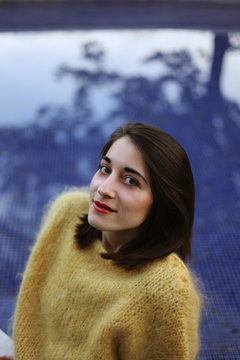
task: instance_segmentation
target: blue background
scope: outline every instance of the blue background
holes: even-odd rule
[[[144,122],[158,127],[168,132],[178,140],[188,153],[192,165],[196,186],[196,214],[194,227],[193,258],[194,271],[204,284],[207,302],[202,315],[201,332],[202,348],[199,359],[240,359],[240,246],[240,104],[239,100],[224,95],[222,74],[226,55],[239,56],[240,43],[238,34],[211,33],[212,51],[203,56],[200,43],[198,53],[194,55],[187,45],[177,50],[166,50],[161,42],[153,49],[144,42],[145,56],[136,60],[136,67],[139,63],[147,69],[152,70],[151,76],[140,70],[136,72],[125,63],[119,64],[113,69],[108,62],[108,50],[90,32],[86,41],[79,46],[77,40],[75,45],[79,53],[79,63],[64,63],[64,45],[52,81],[64,81],[68,79],[72,93],[68,105],[51,102],[38,105],[30,119],[25,119],[20,107],[15,104],[15,96],[9,96],[14,116],[8,118],[7,113],[1,112],[0,131],[0,191],[1,195],[0,208],[0,326],[5,332],[9,330],[22,272],[39,227],[44,207],[49,200],[68,187],[88,185],[98,163],[100,150],[110,133],[118,126],[128,121]],[[30,88],[20,86],[19,97],[25,94],[30,105],[34,96]],[[202,69],[195,57],[206,57],[207,71]],[[11,91],[9,81],[0,84],[1,93]],[[25,78],[31,78],[31,68],[24,69],[24,63],[20,64],[20,71],[26,71]],[[51,85],[38,79],[38,86],[44,90]],[[171,36],[178,42],[179,31],[175,30]],[[101,92],[107,90],[107,102],[101,98]],[[38,61],[29,49],[33,62]],[[46,40],[46,58],[48,53],[48,45]],[[129,51],[129,64],[132,55]],[[71,37],[71,31],[65,35]]]

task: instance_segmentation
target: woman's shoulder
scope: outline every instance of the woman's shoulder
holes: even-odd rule
[[[61,223],[64,219],[71,217],[75,215],[79,217],[80,216],[88,213],[89,203],[89,197],[87,189],[77,188],[71,188],[59,194],[49,201],[45,207],[43,213],[42,225],[53,221]]]
[[[73,210],[81,208],[88,210],[89,195],[87,189],[83,188],[72,188],[63,192],[56,197],[51,201],[50,202],[50,207],[52,206],[56,208],[63,209],[69,208],[68,209],[72,208]]]
[[[172,299],[176,297],[180,297],[186,300],[192,296],[198,298],[200,294],[197,277],[194,273],[192,269],[183,262],[177,254],[172,253],[163,259],[155,261],[153,265],[149,268],[148,277],[149,284],[151,284],[151,289],[147,289],[156,295],[163,294],[165,298]]]
[[[160,259],[157,259],[150,263],[148,271],[151,276],[158,278],[159,276],[164,277],[168,277],[172,279],[175,279],[175,274],[177,277],[181,274],[188,274],[189,271],[186,265],[175,252],[172,253]]]
[[[184,262],[180,258],[176,253],[172,253],[169,257],[169,264],[171,271],[173,274],[174,282],[179,291],[183,293],[188,296],[191,294],[196,297],[201,298],[201,302],[203,300],[202,295],[203,290],[204,292],[204,287],[202,281],[200,277],[195,270],[191,265]]]

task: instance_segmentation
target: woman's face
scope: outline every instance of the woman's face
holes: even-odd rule
[[[90,204],[88,219],[89,223],[94,227],[100,230],[108,232],[126,231],[125,236],[129,234],[132,238],[138,235],[141,225],[146,218],[148,214],[153,201],[153,197],[150,185],[150,180],[147,167],[139,150],[132,142],[128,136],[124,136],[113,143],[106,155],[101,160],[99,169],[94,176],[90,185]]]

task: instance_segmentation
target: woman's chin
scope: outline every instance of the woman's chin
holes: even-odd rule
[[[101,222],[102,223],[101,219],[97,219],[96,216],[93,215],[89,213],[88,218],[88,222],[90,225],[98,230],[102,231],[103,230],[102,226]]]

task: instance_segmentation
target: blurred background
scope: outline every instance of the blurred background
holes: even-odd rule
[[[168,132],[180,142],[189,155],[196,183],[196,214],[194,227],[193,258],[193,269],[204,284],[208,302],[202,314],[201,333],[202,347],[198,358],[203,360],[240,359],[240,100],[240,0],[186,1],[104,1],[47,2],[35,1],[31,2],[0,0],[0,261],[0,328],[11,335],[11,321],[23,270],[40,225],[44,207],[48,201],[67,188],[74,186],[87,186],[98,164],[100,150],[110,133],[117,127],[129,121],[138,121],[156,126]]]

